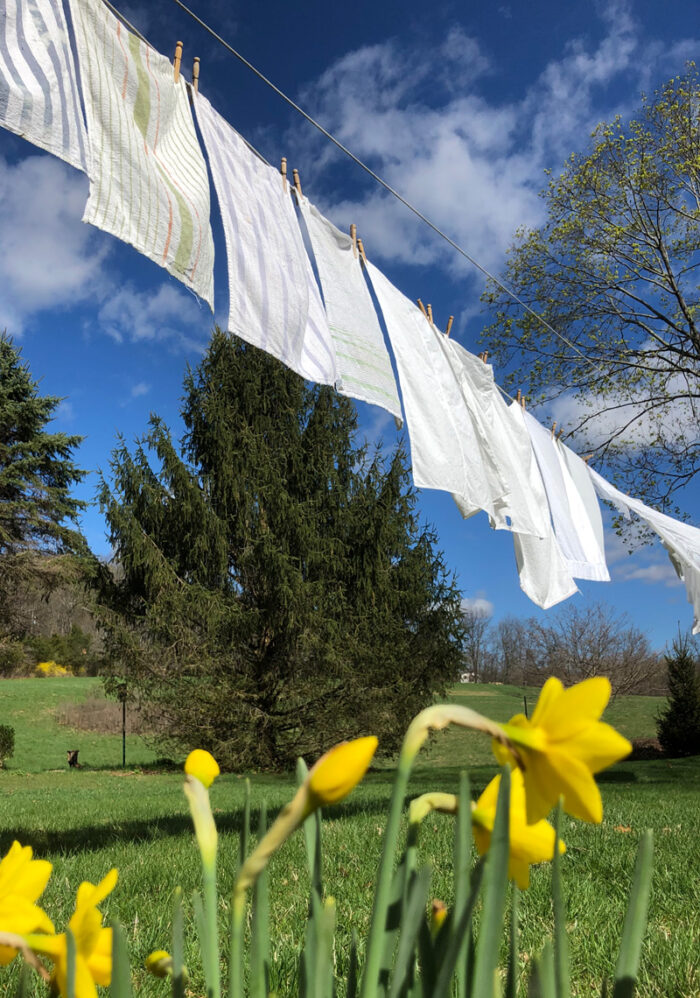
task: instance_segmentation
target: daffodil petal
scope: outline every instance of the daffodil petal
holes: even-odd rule
[[[75,965],[75,998],[98,998],[97,988],[88,964],[80,955],[77,955]]]
[[[18,951],[14,948],[2,945],[0,945],[0,966],[7,966],[17,955]]]
[[[549,711],[545,724],[549,741],[556,742],[562,739],[568,739],[586,726],[598,721],[606,707],[611,694],[611,683],[606,677],[599,676],[587,679],[563,691],[554,708]]]
[[[34,932],[43,932],[54,933],[54,928],[52,922],[42,909],[25,898],[9,895],[0,900],[0,931],[12,932],[21,935]]]
[[[511,854],[509,861],[508,874],[510,879],[514,880],[519,888],[523,890],[529,888],[530,878],[530,867],[529,863]]]
[[[626,757],[633,750],[630,742],[609,725],[603,722],[598,722],[591,725],[568,740],[566,744],[566,751],[576,757],[594,773],[602,770]]]
[[[25,936],[26,943],[31,949],[37,953],[48,956],[53,959],[57,959],[66,953],[66,937],[64,933],[57,935],[29,934]]]
[[[551,804],[555,804],[559,794],[563,794],[563,804],[567,813],[582,820],[594,823],[600,823],[602,819],[602,802],[599,789],[589,769],[579,760],[568,754],[551,751],[544,759],[541,765],[549,769],[551,775],[548,781],[552,787],[556,787],[558,791]]]
[[[110,985],[112,966],[112,928],[103,928],[93,951],[87,959],[87,964],[96,983],[104,987]]]
[[[530,722],[533,727],[548,727],[549,721],[556,709],[557,702],[564,690],[562,683],[557,677],[550,677],[545,683],[541,691]]]
[[[526,803],[526,819],[528,824],[533,824],[547,816],[558,799],[561,793],[561,781],[557,773],[553,772],[545,754],[536,752],[530,753],[526,751],[524,776]]]
[[[500,783],[500,775],[497,775],[487,786],[477,801],[476,807],[481,809],[490,810],[495,813],[497,802]]]
[[[490,844],[491,836],[491,832],[476,824],[472,824],[472,830],[474,839],[477,850],[480,856],[485,855],[488,851]]]

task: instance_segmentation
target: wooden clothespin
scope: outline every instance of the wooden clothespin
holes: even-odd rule
[[[488,351],[484,351],[482,358],[483,363],[486,364],[488,361],[488,356],[489,352]]]
[[[281,163],[280,170],[283,180],[283,189],[286,194],[287,190],[287,161],[286,157],[281,157]]]
[[[350,224],[350,236],[352,240],[353,255],[356,260],[358,258],[357,241],[357,228],[355,223]]]
[[[445,332],[445,336],[449,338],[454,319],[453,315],[449,316]]]
[[[427,304],[427,316],[430,323],[432,325],[434,324],[433,319],[432,305],[430,304],[431,303]]]
[[[302,191],[298,169],[294,168],[293,171],[293,181],[295,190],[300,200],[302,196]]]
[[[200,66],[200,58],[195,56],[193,61],[192,76],[192,87],[195,93],[199,92],[198,91],[199,80]]]
[[[517,392],[516,397],[516,401],[517,403],[521,403],[522,398],[522,394],[520,389],[518,389]]]
[[[557,425],[557,421],[554,421],[552,425],[551,432],[551,438],[554,439],[555,434]]]
[[[557,437],[557,439],[559,439],[560,440],[563,435],[564,431],[564,429],[562,426],[559,430]]]
[[[174,71],[174,80],[176,84],[179,80],[183,47],[182,41],[176,41],[175,52],[173,65]]]
[[[588,455],[583,456],[582,460],[586,463],[588,463],[593,456],[593,453],[586,454]]]
[[[523,411],[523,413],[526,409],[526,397],[524,394],[521,398],[521,404]]]
[[[417,299],[417,303],[423,314],[426,318],[427,319],[428,317],[427,312],[423,303],[421,299]]]
[[[359,251],[360,257],[364,265],[368,264],[364,248],[362,239],[358,237],[357,242],[357,246]]]

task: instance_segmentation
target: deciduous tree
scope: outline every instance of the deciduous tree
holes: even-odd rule
[[[573,155],[543,193],[547,218],[539,229],[518,231],[503,277],[527,305],[547,321],[549,329],[492,283],[483,296],[493,317],[483,338],[508,376],[509,385],[525,387],[531,398],[556,402],[554,412],[581,449],[591,450],[623,487],[661,507],[673,508],[673,492],[689,483],[700,470],[700,346],[698,269],[700,265],[700,80],[692,63],[684,75],[672,79],[642,103],[640,114],[628,123],[618,117],[597,127],[589,149]]]

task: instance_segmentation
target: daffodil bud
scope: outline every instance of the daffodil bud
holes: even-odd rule
[[[220,769],[218,764],[212,755],[207,751],[199,749],[194,749],[188,756],[185,762],[184,770],[188,776],[192,776],[199,780],[206,788],[210,787],[214,780],[220,773]]]
[[[337,803],[347,796],[365,775],[377,748],[378,740],[376,736],[367,736],[338,744],[325,753],[310,770],[308,778],[308,788],[313,806],[323,806]]]
[[[172,973],[173,964],[172,957],[165,950],[157,950],[148,955],[145,961],[145,967],[148,972],[156,977],[163,978]]]

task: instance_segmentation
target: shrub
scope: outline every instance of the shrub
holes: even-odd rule
[[[15,731],[13,727],[6,725],[0,725],[0,768],[2,768],[6,759],[11,758],[14,752]]]
[[[700,693],[697,673],[698,661],[689,637],[680,635],[673,642],[671,653],[665,656],[667,665],[669,693],[667,709],[657,718],[657,732],[660,743],[667,755],[677,757],[700,754]]]
[[[38,677],[63,677],[70,674],[68,669],[52,660],[50,661],[42,662],[38,663],[35,670]]]

